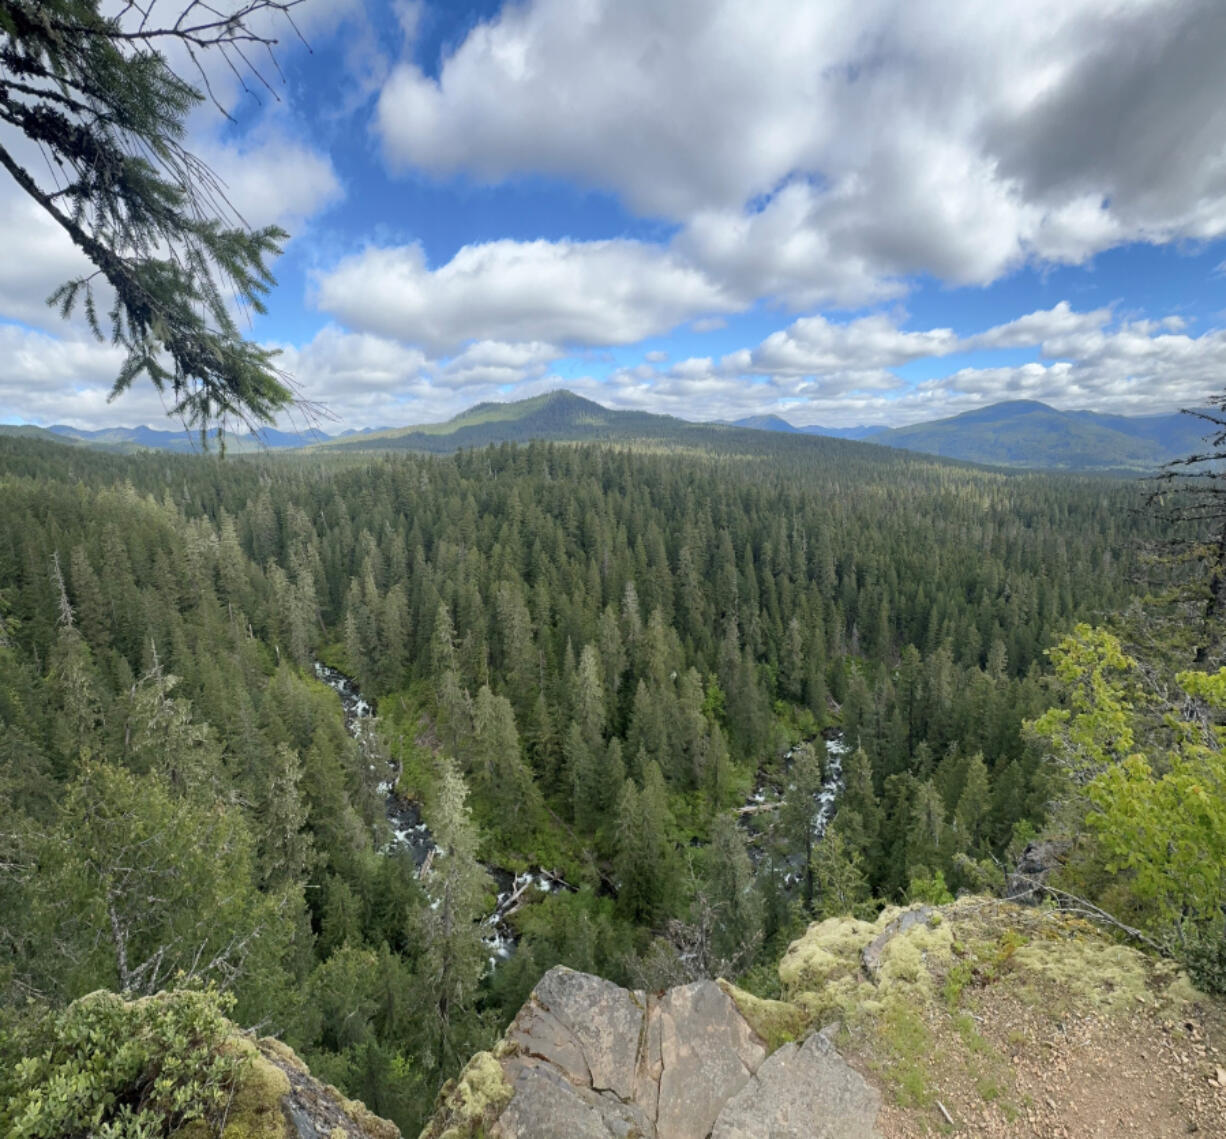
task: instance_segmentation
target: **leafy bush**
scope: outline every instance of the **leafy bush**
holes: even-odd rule
[[[13,1139],[161,1139],[192,1120],[220,1116],[230,1100],[245,1061],[225,1043],[233,1030],[223,1017],[233,1000],[212,990],[171,992],[131,1003],[112,993],[97,991],[48,1016],[32,1030],[7,1043],[6,1051],[23,1054],[0,1079],[0,1132]]]

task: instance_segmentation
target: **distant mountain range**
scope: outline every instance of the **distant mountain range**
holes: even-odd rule
[[[93,448],[122,452],[145,450],[159,450],[180,453],[192,453],[202,451],[199,432],[186,430],[161,430],[145,426],[121,427],[87,430],[60,424],[45,428],[26,426],[0,425],[0,434],[30,437],[52,438],[64,442],[88,445]],[[269,449],[286,449],[306,447],[330,438],[319,431],[287,432],[272,428],[263,428],[257,433],[226,432],[225,443],[227,452],[246,453]],[[210,448],[216,444],[217,432],[212,430],[209,434]]]
[[[730,422],[733,426],[764,430],[858,440],[868,439],[889,430],[885,425],[865,425],[843,428],[834,428],[817,425],[795,426],[776,415],[759,415],[744,418]]]
[[[701,446],[738,440],[761,445],[761,433],[729,425],[690,422],[666,415],[610,409],[566,390],[558,390],[537,397],[505,403],[485,402],[476,405],[445,422],[372,432],[355,437],[336,438],[320,445],[326,450],[391,449],[441,453],[495,443],[540,440],[563,441],[649,441],[677,445]]]
[[[738,421],[744,425],[776,430],[833,435],[984,464],[1051,469],[1089,470],[1102,469],[1149,470],[1200,447],[1209,425],[1194,416],[1181,413],[1136,417],[1081,411],[1061,411],[1038,401],[1020,400],[1003,402],[948,418],[893,428],[878,426],[833,430],[817,426],[797,428],[774,416]]]
[[[1200,447],[1208,424],[1185,413],[1138,417],[1060,410],[1036,401],[1008,401],[948,418],[891,429],[880,424],[846,428],[798,427],[775,415],[749,417],[732,423],[695,423],[655,413],[614,410],[562,389],[529,399],[504,403],[483,402],[443,423],[346,432],[331,438],[319,432],[283,432],[270,428],[257,435],[227,435],[227,450],[232,453],[309,447],[319,451],[410,450],[443,453],[502,442],[526,442],[531,440],[631,442],[758,452],[779,445],[786,436],[789,448],[804,447],[816,436],[852,440],[989,465],[1082,471],[1148,471]],[[87,431],[60,425],[44,428],[0,427],[0,434],[47,437],[66,443],[124,451],[152,448],[177,452],[199,451],[199,436],[194,431],[162,431],[145,427]],[[769,443],[767,435],[780,436],[778,445]]]
[[[328,448],[395,449],[442,452],[506,441],[549,440],[651,440],[694,445],[725,445],[741,438],[739,432],[772,432],[780,435],[842,438],[984,464],[1045,469],[1147,471],[1198,448],[1208,426],[1196,417],[1180,413],[1139,417],[1061,411],[1036,401],[1008,401],[952,417],[896,428],[873,424],[848,428],[798,427],[777,416],[753,416],[728,424],[698,424],[648,412],[613,410],[564,390],[522,401],[480,404],[444,423],[369,433],[323,444]]]

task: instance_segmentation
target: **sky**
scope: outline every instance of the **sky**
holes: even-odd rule
[[[305,44],[281,23],[273,91],[244,91],[218,69],[212,77],[230,120],[207,102],[191,114],[188,144],[213,167],[245,221],[291,231],[265,315],[249,319],[247,334],[278,349],[303,398],[323,407],[323,431],[439,421],[483,400],[514,400],[563,386],[606,404],[711,420],[775,413],[798,425],[904,424],[1019,398],[1116,413],[1151,414],[1203,403],[1226,385],[1226,3],[1209,0],[537,0],[465,4],[455,0],[308,0],[294,12]],[[81,264],[66,236],[0,171],[0,422],[167,426],[164,403],[146,382],[109,403],[120,354],[43,303]]]

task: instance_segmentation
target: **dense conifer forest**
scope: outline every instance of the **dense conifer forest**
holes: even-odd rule
[[[1124,610],[1140,590],[1139,539],[1158,534],[1133,481],[992,472],[839,442],[746,455],[553,444],[504,445],[447,456],[116,456],[0,438],[0,850],[0,1050],[30,1050],[49,1014],[96,988],[147,994],[169,987],[214,986],[233,995],[235,1020],[283,1036],[329,1079],[412,1133],[443,1080],[498,1033],[543,971],[558,962],[642,986],[721,973],[768,994],[780,949],[810,917],[985,886],[1045,822],[1053,787],[1035,722],[1057,698],[1046,651],[1077,624]],[[378,714],[355,734],[319,664],[349,676]],[[388,802],[421,814],[435,844],[424,863],[394,837]],[[509,879],[518,895],[505,920],[514,951],[491,962],[487,916]],[[839,793],[833,824],[814,841],[813,798],[829,780],[837,755]]]

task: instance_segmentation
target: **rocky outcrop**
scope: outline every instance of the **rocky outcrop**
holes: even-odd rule
[[[889,922],[886,926],[861,952],[861,963],[866,973],[874,980],[879,976],[883,955],[886,948],[894,938],[917,926],[929,923],[935,911],[931,907],[924,905],[912,909],[904,910]]]
[[[979,896],[940,906],[889,907],[876,915],[834,917],[810,925],[778,962],[780,1001],[757,997],[726,982],[701,982],[649,995],[559,967],[546,974],[494,1051],[480,1053],[444,1091],[423,1139],[871,1139],[883,1134],[909,1139],[953,1131],[1022,1139],[1036,1135],[1110,1135],[1137,1139],[1194,1132],[1226,1135],[1226,1008],[1197,991],[1174,963],[1147,957],[1067,913]]]
[[[1038,903],[1044,896],[1043,888],[1051,874],[1063,866],[1072,848],[1071,840],[1058,838],[1048,838],[1030,842],[1024,849],[1013,872],[1008,876],[1004,892],[1005,899],[1023,903]]]
[[[231,1046],[242,1052],[247,1060],[219,1131],[212,1122],[196,1121],[176,1131],[176,1139],[402,1139],[396,1125],[371,1113],[361,1102],[350,1100],[334,1087],[320,1082],[289,1047],[271,1037],[252,1042],[237,1033]]]
[[[813,1034],[801,1045],[787,1043],[765,1060],[751,1079],[721,1110],[710,1139],[808,1139],[847,1139],[872,1136],[881,1098],[838,1054],[827,1032]]]
[[[546,973],[494,1052],[479,1054],[445,1095],[424,1139],[451,1139],[480,1134],[507,1139],[768,1139],[872,1139],[881,1095],[844,1061],[828,1038],[815,1034],[802,1044],[788,1043],[770,1053],[772,1003],[745,996],[748,1017],[766,1022],[753,1026],[738,1004],[736,989],[708,981],[682,986],[658,995],[626,990],[602,979],[559,967]]]

